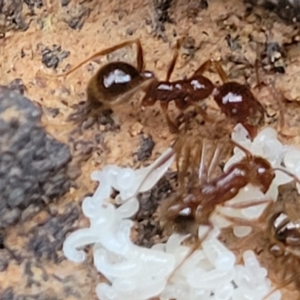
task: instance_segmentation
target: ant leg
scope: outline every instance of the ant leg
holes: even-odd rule
[[[97,52],[93,54],[89,57],[81,62],[66,73],[57,75],[54,77],[63,77],[67,76],[79,68],[84,64],[93,59],[101,55],[105,55],[132,44],[136,44],[138,49],[137,60],[137,66],[139,71],[141,71],[143,67],[144,63],[143,58],[143,53],[141,44],[139,38],[135,40],[127,41],[100,51]]]
[[[144,58],[143,49],[141,43],[139,39],[135,40],[135,41],[137,48],[137,70],[141,73],[144,69]]]
[[[234,146],[238,148],[244,152],[247,158],[247,159],[251,159],[253,156],[253,155],[250,151],[240,144],[233,140],[230,140],[230,141]]]
[[[203,237],[199,238],[198,239],[198,240],[189,250],[187,254],[183,259],[176,267],[170,275],[167,282],[170,282],[175,273],[180,269],[183,265],[193,254],[198,249],[199,249],[202,243],[209,235],[213,229],[213,226],[210,224],[208,224],[209,228],[206,233],[205,233]]]
[[[197,113],[201,115],[204,120],[204,121],[209,122],[215,122],[215,120],[214,120],[209,117],[204,109],[195,103],[192,103],[192,104],[194,107]]]
[[[235,203],[231,204],[227,203],[224,204],[224,207],[227,207],[237,209],[241,209],[248,208],[254,206],[260,205],[268,203],[271,203],[269,202],[274,200],[265,199],[263,200],[257,200],[259,201],[250,200],[244,201],[240,203]]]
[[[187,175],[188,171],[188,169],[191,163],[190,158],[191,160],[191,152],[192,150],[189,143],[188,143],[184,146],[183,151],[182,160],[180,170],[178,173],[178,177],[179,187],[180,194],[184,194],[185,187],[184,186],[185,179]],[[179,160],[178,162],[179,165]],[[177,158],[179,159],[179,157]]]
[[[169,81],[175,66],[177,60],[179,55],[179,50],[181,46],[182,42],[182,39],[178,39],[176,42],[176,46],[174,54],[167,71],[166,80],[167,81]]]
[[[206,71],[210,69],[212,65],[212,60],[208,60],[206,61],[194,72],[193,76],[197,75],[201,75]]]
[[[213,61],[213,63],[218,74],[223,82],[224,83],[228,82],[228,78],[224,70],[219,61]]]
[[[162,102],[161,100],[160,104],[161,108],[166,119],[168,125],[171,132],[172,133],[177,133],[178,131],[178,127],[171,119],[168,112],[168,102]]]
[[[252,201],[246,201],[242,203],[240,203],[241,205],[240,208],[245,208],[263,204],[268,203],[267,207],[266,207],[261,215],[255,220],[259,223],[260,223],[265,220],[274,206],[274,201],[272,200],[259,200],[261,201],[257,201],[254,203],[248,203]],[[243,226],[255,227],[260,230],[262,229],[259,225],[255,224],[253,220],[244,219],[239,217],[232,217],[225,214],[219,211],[216,213],[226,220],[236,225]],[[232,208],[239,208],[237,203],[237,205]],[[242,204],[245,203],[244,207]]]
[[[228,80],[228,78],[224,70],[219,61],[216,61],[211,59],[206,61],[194,72],[193,76],[194,75],[202,75],[205,71],[209,70],[212,66],[212,64],[215,68],[218,74],[223,82],[224,83],[226,83]]]
[[[193,187],[194,183],[199,183],[199,168],[202,156],[202,145],[201,147],[202,141],[197,141],[194,147],[195,147],[193,159],[191,166],[192,170],[191,184]]]
[[[201,158],[199,166],[199,176],[200,184],[206,183],[207,181],[207,177],[208,177],[207,173],[207,169],[205,163],[206,152],[207,150],[205,140],[202,144],[201,154]]]
[[[261,230],[261,227],[254,223],[253,221],[237,217],[231,217],[220,212],[218,212],[216,213],[227,221],[235,225],[240,226],[256,227],[257,229]]]
[[[209,183],[211,176],[211,175],[213,171],[216,167],[219,161],[220,157],[221,150],[219,145],[216,146],[218,147],[216,147],[212,157],[209,163],[207,175],[207,180]]]
[[[265,221],[270,213],[274,207],[275,203],[272,199],[263,199],[265,200],[261,200],[253,202],[253,200],[245,201],[244,202],[230,205],[223,205],[226,207],[230,207],[238,209],[239,208],[245,208],[254,206],[258,205],[267,204],[267,205],[263,212],[257,219],[258,222]],[[251,220],[250,222],[252,222]]]

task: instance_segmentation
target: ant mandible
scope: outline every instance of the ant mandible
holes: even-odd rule
[[[263,122],[265,111],[263,107],[256,99],[248,87],[242,84],[235,82],[229,82],[225,73],[221,65],[218,61],[209,60],[205,62],[196,70],[192,76],[187,79],[174,81],[170,81],[178,56],[179,49],[181,45],[181,40],[178,40],[173,58],[168,68],[165,81],[159,81],[153,73],[144,69],[143,49],[139,39],[127,41],[95,53],[64,74],[58,75],[59,77],[68,75],[89,61],[101,55],[105,55],[122,48],[134,44],[137,46],[137,67],[125,62],[111,62],[100,68],[97,72],[90,80],[87,87],[87,98],[88,108],[87,113],[92,114],[95,118],[100,113],[116,105],[128,101],[138,90],[142,89],[146,92],[144,97],[140,103],[144,106],[150,106],[154,105],[156,101],[159,101],[171,132],[177,132],[179,126],[171,120],[168,111],[168,106],[171,101],[174,101],[176,106],[180,111],[184,111],[190,106],[194,106],[197,110],[204,118],[209,119],[203,109],[197,104],[212,95],[223,113],[234,123],[240,123],[244,125],[252,135],[255,135],[256,129]],[[217,86],[202,74],[209,69],[213,64],[217,72],[223,81],[223,85]]]

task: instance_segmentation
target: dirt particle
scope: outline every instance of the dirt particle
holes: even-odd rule
[[[300,21],[300,6],[298,1],[282,0],[276,1],[266,0],[260,1],[262,0],[245,0],[247,1],[244,1],[253,6],[258,4],[263,6],[265,8],[276,13],[280,18],[289,24],[295,23]]]
[[[57,45],[54,45],[53,44],[52,49],[49,47],[45,47],[42,51],[42,62],[47,68],[51,68],[56,69],[59,63],[64,59],[69,56],[70,53],[71,52],[62,50],[61,46]]]
[[[208,1],[206,0],[200,0],[199,7],[201,9],[207,9],[208,7]]]
[[[29,28],[29,23],[26,23],[25,18],[23,14],[23,1],[13,0],[6,0],[8,1],[3,1],[1,7],[0,5],[0,10],[1,20],[2,20],[0,28],[0,32],[4,33],[11,30],[20,30],[25,31]]]
[[[33,251],[36,258],[40,259],[44,258],[48,260],[52,260],[57,263],[61,257],[59,256],[58,251],[62,249],[62,246],[67,234],[72,230],[74,222],[78,219],[79,215],[79,208],[76,204],[72,204],[67,207],[64,213],[56,214],[50,219],[42,225],[38,225],[34,227],[29,235],[28,247],[29,251]]]
[[[23,95],[25,93],[26,89],[25,85],[24,84],[22,79],[21,78],[17,78],[15,79],[9,83],[8,88],[13,89],[11,90],[15,90],[19,92]]]
[[[44,113],[52,117],[53,118],[55,118],[59,113],[60,112],[59,108],[47,107],[43,107],[43,109]]]
[[[154,148],[155,144],[151,136],[143,135],[141,135],[140,140],[140,147],[136,154],[137,154],[137,160],[140,161],[144,161],[148,159],[151,156],[153,148]]]
[[[10,288],[8,288],[0,295],[0,299],[3,300],[12,300],[14,299],[14,295],[13,290],[10,286]]]
[[[165,29],[165,25],[163,25],[167,22],[169,23],[173,23],[173,21],[169,15],[169,10],[173,1],[174,0],[151,0],[152,4],[152,27],[154,35],[165,40],[166,40]]]
[[[167,198],[170,193],[172,192],[172,188],[170,182],[173,178],[173,173],[167,173],[165,177],[163,177],[151,191],[143,193],[139,195],[140,209],[135,218],[136,222],[136,226],[137,236],[135,240],[135,243],[141,246],[150,247],[156,243],[165,241],[167,239],[163,235],[162,229],[159,224],[160,220],[156,217],[155,218],[155,213],[159,205],[163,199]]]
[[[81,29],[85,21],[88,17],[90,15],[91,9],[80,5],[80,6],[73,7],[67,10],[65,17],[64,16],[64,21],[68,24],[70,28],[75,29],[73,30]]]
[[[127,27],[126,32],[129,36],[132,36],[134,32],[132,28],[128,28]]]
[[[0,249],[0,272],[4,272],[7,268],[9,264],[9,260],[11,259],[11,255],[9,253],[6,249]]]
[[[61,5],[63,6],[67,6],[70,2],[70,0],[61,0]]]

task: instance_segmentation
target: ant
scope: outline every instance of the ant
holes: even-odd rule
[[[300,287],[300,275],[299,271],[300,263],[300,230],[298,225],[300,220],[299,197],[299,193],[293,182],[293,187],[289,184],[279,187],[279,196],[277,201],[269,203],[261,216],[257,220],[259,224],[255,226],[258,230],[243,241],[239,246],[240,247],[249,243],[249,239],[258,241],[260,237],[263,238],[263,242],[268,245],[263,244],[262,249],[267,251],[268,258],[267,261],[270,261],[270,253],[274,259],[272,260],[271,265],[274,274],[276,274],[277,280],[279,274],[281,282],[263,299],[266,299],[277,290],[286,286],[293,282],[299,291]],[[253,226],[253,222],[248,221],[248,226]]]
[[[208,226],[208,230],[204,236],[198,239],[198,241],[191,249],[186,257],[176,269],[177,270],[184,262],[201,244],[206,238],[212,229],[213,225],[210,219],[217,205],[223,204],[227,207],[238,209],[246,208],[263,204],[274,203],[271,199],[267,199],[252,201],[246,201],[235,204],[225,204],[237,195],[240,190],[248,184],[259,188],[262,193],[266,194],[270,187],[276,175],[275,171],[279,170],[290,176],[300,184],[300,180],[295,175],[282,168],[273,168],[267,160],[259,156],[255,156],[242,146],[231,140],[232,144],[239,148],[245,153],[245,157],[233,164],[224,172],[220,175],[211,179],[211,175],[218,163],[221,150],[218,145],[206,168],[205,161],[206,149],[205,142],[200,143],[196,146],[185,138],[178,138],[174,146],[176,155],[179,187],[177,192],[174,197],[170,199],[163,204],[163,219],[176,225],[185,220],[192,220],[198,225]],[[249,226],[249,221],[239,218],[226,216],[218,212],[224,219],[236,224],[243,226]],[[179,160],[181,160],[181,166]]]
[[[233,198],[238,194],[240,190],[248,184],[258,187],[262,193],[266,193],[276,175],[275,170],[267,160],[259,156],[252,155],[248,150],[231,140],[233,144],[243,150],[246,155],[242,160],[232,165],[224,172],[220,175],[210,179],[212,171],[216,168],[220,154],[220,147],[217,146],[207,168],[205,165],[206,145],[203,141],[202,148],[198,146],[194,150],[192,145],[183,139],[180,139],[175,146],[177,157],[177,163],[179,187],[179,192],[174,199],[169,202],[169,206],[164,213],[167,219],[175,221],[178,217],[181,218],[182,212],[186,217],[188,210],[189,216],[199,225],[206,225],[212,227],[210,217],[216,206],[226,202]],[[247,207],[252,205],[248,200],[247,203],[237,205],[237,204],[232,205],[236,208]],[[182,164],[180,167],[178,160],[182,153]],[[184,181],[188,176],[188,186],[185,187]],[[189,168],[193,169],[189,177],[187,174]],[[256,201],[255,205],[261,204],[260,201]],[[264,204],[267,200],[261,200]],[[231,217],[223,216],[227,218]]]
[[[100,68],[90,80],[87,87],[87,109],[86,114],[91,114],[95,117],[106,110],[110,110],[114,106],[128,101],[135,93],[141,89],[145,91],[145,95],[141,102],[141,106],[153,106],[158,100],[171,132],[177,132],[180,124],[175,124],[169,115],[168,110],[168,106],[171,101],[175,101],[175,106],[182,112],[186,110],[189,106],[194,106],[199,113],[207,120],[211,120],[207,116],[205,110],[197,104],[212,95],[223,113],[234,123],[240,123],[244,125],[252,135],[255,135],[257,127],[263,123],[265,110],[263,106],[258,102],[248,87],[242,84],[235,82],[229,82],[225,73],[219,61],[210,60],[206,61],[187,79],[174,81],[170,81],[171,76],[177,60],[182,41],[177,39],[175,53],[167,70],[166,81],[159,81],[156,77],[153,72],[145,70],[142,45],[139,38],[131,41],[127,41],[95,53],[64,74],[57,75],[57,77],[66,76],[70,74],[89,61],[101,55],[105,55],[122,48],[130,45],[135,44],[137,48],[137,67],[125,62],[110,62]],[[213,82],[202,74],[213,66],[223,81],[222,85],[218,86],[212,83]]]
[[[152,72],[144,70],[143,50],[139,39],[131,41],[127,41],[95,53],[64,74],[57,75],[56,77],[65,77],[72,73],[84,64],[93,59],[101,55],[106,55],[119,49],[135,44],[137,48],[137,65],[136,67],[128,63],[119,61],[108,63],[99,69],[93,77],[89,80],[86,91],[87,95],[87,101],[82,111],[71,115],[70,119],[79,119],[82,123],[86,120],[86,116],[90,116],[95,120],[101,115],[111,111],[111,108],[126,102],[137,92],[141,89],[145,89],[152,79],[154,81],[154,75]]]

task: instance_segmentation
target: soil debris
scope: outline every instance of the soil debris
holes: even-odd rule
[[[68,9],[64,15],[63,20],[67,23],[69,27],[75,30],[81,29],[83,26],[85,21],[89,16],[91,12],[91,9],[87,7],[80,5],[79,5],[72,7],[68,8]]]
[[[70,55],[70,51],[68,51],[62,50],[61,46],[57,45],[52,45],[52,47],[44,47],[43,45],[39,45],[38,48],[43,48],[42,52],[41,50],[42,58],[42,62],[47,68],[51,68],[56,69],[61,61],[66,58]]]
[[[9,83],[8,88],[14,90],[18,91],[19,93],[23,95],[25,93],[26,89],[25,85],[24,84],[22,79],[21,78],[17,78],[15,79]]]
[[[251,11],[253,10],[253,7],[259,5],[275,13],[283,20],[288,24],[291,24],[300,21],[300,5],[299,1],[279,0],[275,1],[267,0],[244,0],[245,2],[248,6],[248,10]]]
[[[72,204],[61,214],[56,214],[52,215],[46,223],[41,226],[38,225],[32,229],[32,230],[29,234],[28,247],[29,251],[34,252],[34,256],[38,259],[52,260],[57,263],[60,260],[64,258],[61,252],[60,256],[58,251],[62,249],[62,246],[67,234],[73,229],[73,223],[78,219],[79,215],[80,207],[76,204]]]
[[[172,191],[171,181],[173,181],[175,176],[175,172],[168,172],[157,184],[151,191],[143,193],[139,196],[140,208],[135,218],[136,224],[137,237],[135,241],[136,244],[141,246],[150,247],[156,243],[166,241],[168,237],[163,235],[163,231],[160,225],[160,220],[156,216],[156,211],[160,203],[169,196]]]
[[[10,261],[11,257],[9,253],[6,249],[1,249],[0,247],[0,272],[2,272],[6,270],[9,264],[9,259]]]
[[[10,30],[20,30],[25,31],[29,28],[29,23],[26,23],[23,13],[23,1],[15,0],[6,0],[0,2],[0,33],[4,33]]]
[[[145,135],[141,135],[140,140],[140,147],[136,154],[137,156],[137,160],[139,161],[143,161],[147,160],[151,156],[153,148],[154,148],[155,144],[151,136],[152,135],[147,136]]]
[[[169,14],[169,10],[173,1],[174,0],[150,0],[150,5],[152,8],[152,24],[153,32],[156,37],[161,38],[166,41],[165,28],[165,24],[166,22],[171,23],[174,21],[170,18]]]

